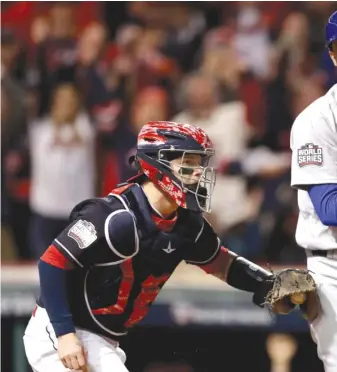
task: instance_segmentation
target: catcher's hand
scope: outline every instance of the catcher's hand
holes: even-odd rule
[[[320,311],[320,305],[317,293],[317,286],[312,276],[307,270],[291,269],[286,269],[274,274],[266,280],[260,293],[256,293],[254,297],[254,302],[261,306],[267,305],[272,312],[279,314],[289,314],[298,304],[304,315],[309,321],[313,321],[318,315]]]

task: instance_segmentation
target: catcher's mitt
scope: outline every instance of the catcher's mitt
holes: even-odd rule
[[[265,304],[270,308],[272,312],[279,314],[287,314],[293,310],[298,304],[306,317],[310,321],[314,320],[317,316],[320,310],[319,301],[317,293],[317,286],[311,274],[307,270],[293,269],[285,269],[275,274],[269,279],[271,282],[271,286],[265,298]]]

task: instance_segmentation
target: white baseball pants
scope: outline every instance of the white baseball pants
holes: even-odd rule
[[[27,358],[34,372],[69,372],[70,370],[65,368],[59,358],[57,348],[57,339],[45,309],[37,307],[27,326],[23,339]],[[76,329],[76,333],[82,344],[88,352],[88,372],[128,372],[124,364],[126,359],[124,351],[118,346],[118,342],[110,340],[106,338],[82,329]]]
[[[313,339],[316,342],[318,355],[324,365],[325,372],[337,372],[337,251],[335,250],[328,253],[328,257],[312,256],[313,255],[308,251],[307,266],[308,270],[312,271],[312,274],[318,286],[318,294],[320,299],[322,311],[320,315],[310,324],[310,328]]]

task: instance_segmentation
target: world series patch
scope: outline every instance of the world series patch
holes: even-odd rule
[[[97,233],[95,227],[92,223],[85,220],[80,220],[74,224],[70,229],[67,235],[71,238],[75,240],[79,247],[80,248],[82,249],[86,248],[92,244],[97,238]]]
[[[321,147],[312,143],[307,143],[297,150],[298,160],[298,164],[301,168],[302,167],[309,165],[313,165],[320,166],[323,164],[323,151]]]

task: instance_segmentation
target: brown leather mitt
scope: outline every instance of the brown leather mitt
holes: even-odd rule
[[[275,273],[271,279],[272,285],[265,298],[265,303],[270,308],[272,312],[279,314],[288,314],[298,305],[299,305],[305,317],[310,321],[312,321],[316,318],[320,311],[319,299],[317,293],[317,286],[311,274],[307,270],[293,269],[285,269],[277,273]]]

